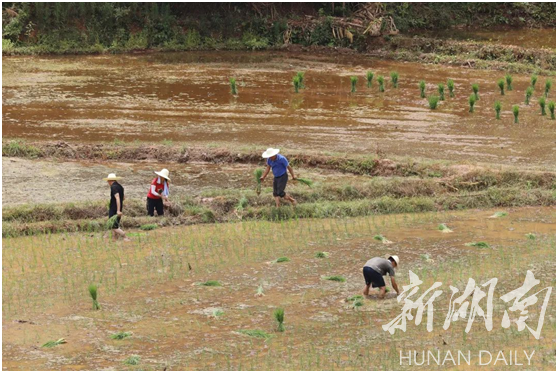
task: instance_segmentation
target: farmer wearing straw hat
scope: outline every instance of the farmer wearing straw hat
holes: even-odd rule
[[[288,161],[283,155],[279,154],[279,149],[269,148],[261,155],[266,160],[267,167],[264,173],[260,179],[263,182],[271,169],[274,175],[273,188],[273,193],[276,203],[276,207],[280,207],[280,199],[283,198],[290,202],[294,207],[296,204],[296,200],[287,194],[286,194],[285,190],[288,180],[288,176],[287,169],[295,181],[296,179],[293,170]]]
[[[114,241],[120,237],[124,239],[125,241],[129,241],[124,232],[120,226],[120,221],[123,214],[122,212],[124,197],[124,189],[117,180],[119,180],[122,178],[116,176],[114,173],[110,173],[107,178],[103,178],[109,184],[111,192],[110,194],[109,215],[109,220],[115,216],[117,216],[113,223],[111,227],[113,234]]]
[[[168,198],[169,192],[169,188],[168,183],[170,182],[169,173],[168,169],[163,169],[159,172],[155,171],[157,177],[153,179],[147,197],[147,211],[149,216],[154,216],[154,211],[156,210],[158,216],[164,216],[164,206],[169,204]]]
[[[379,293],[379,298],[383,299],[386,293],[385,282],[383,276],[389,273],[392,286],[399,295],[399,290],[395,280],[395,270],[399,263],[399,259],[397,255],[392,255],[387,260],[379,257],[375,257],[367,261],[363,269],[363,274],[365,279],[366,285],[363,291],[364,296],[368,296],[371,284],[373,288],[380,288]]]

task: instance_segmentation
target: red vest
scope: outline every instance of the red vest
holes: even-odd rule
[[[155,185],[155,191],[160,194],[161,194],[164,189],[164,179],[162,178],[157,177],[155,178],[154,178],[149,189],[149,191],[147,195],[148,198],[153,199],[159,199],[162,197],[152,194],[151,190],[152,190],[151,186]],[[158,178],[159,179],[161,180],[161,183],[157,183]]]

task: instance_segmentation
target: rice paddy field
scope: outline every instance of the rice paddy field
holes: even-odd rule
[[[377,59],[364,55],[295,53],[291,51],[237,52],[220,51],[87,56],[17,56],[2,59],[3,156],[2,161],[2,367],[9,370],[556,370],[556,167],[555,76],[513,73],[510,91],[506,71]],[[422,322],[418,322],[419,310],[413,308],[404,330],[387,328],[404,313],[405,299],[398,299],[389,281],[386,299],[378,299],[376,291],[364,298],[362,268],[368,259],[396,254],[402,260],[395,277],[400,289],[409,291],[413,273],[422,281],[413,300],[424,294]],[[299,205],[274,208],[269,177],[257,192],[253,172],[263,166],[260,152],[273,145],[290,159],[296,174],[313,182],[311,186],[290,181],[287,188]],[[102,178],[112,171],[122,176],[126,194],[123,224],[131,242],[113,241],[104,227],[109,190]],[[145,197],[154,172],[164,167],[170,169],[172,207],[163,218],[145,216]],[[521,287],[530,272],[539,282],[529,292],[527,328],[520,327],[525,314],[501,297]],[[478,292],[462,298],[453,319],[446,320],[452,304],[472,280]],[[484,321],[489,309],[486,294],[493,298],[491,329]],[[470,364],[458,358],[458,351],[471,354]],[[423,354],[442,358],[422,365]],[[542,29],[546,47],[553,35]],[[533,30],[526,37],[533,49]]]

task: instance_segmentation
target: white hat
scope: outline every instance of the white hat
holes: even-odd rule
[[[116,174],[115,173],[111,173],[105,178],[103,179],[106,181],[113,181],[120,180],[121,178],[116,176]]]
[[[169,171],[167,169],[163,169],[159,172],[156,172],[155,170],[155,174],[166,179],[170,181],[171,179],[169,177]]]
[[[389,259],[393,259],[397,265],[398,267],[399,265],[399,259],[397,255],[393,255],[388,258]]]
[[[263,159],[264,158],[269,158],[274,156],[278,154],[280,150],[279,149],[269,148],[262,154]]]

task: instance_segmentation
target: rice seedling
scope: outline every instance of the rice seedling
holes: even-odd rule
[[[296,76],[299,78],[299,87],[300,89],[304,89],[305,88],[304,79],[305,72],[299,71]]]
[[[549,79],[548,78],[545,82],[545,92],[544,94],[547,99],[550,89],[552,85],[552,81]]]
[[[327,252],[317,252],[315,255],[316,258],[327,258],[329,257],[329,253]]]
[[[511,91],[513,89],[512,85],[513,79],[511,75],[509,74],[508,73],[505,77],[507,88],[508,91]]]
[[[481,242],[474,242],[466,243],[465,246],[481,248],[490,248],[490,245],[483,241],[479,241]]]
[[[110,338],[114,340],[122,340],[132,335],[132,333],[130,332],[119,332],[111,335]]]
[[[548,103],[548,107],[551,117],[552,121],[553,120],[555,119],[555,102],[553,101],[549,101]]]
[[[94,310],[98,310],[100,309],[100,305],[97,300],[98,292],[97,294],[98,289],[97,285],[93,284],[90,284],[88,288],[89,293],[92,299],[93,309]]]
[[[531,77],[531,87],[534,88],[538,79],[538,76],[534,74]]]
[[[474,106],[476,102],[476,99],[474,94],[471,94],[469,97],[468,101],[469,103],[469,111],[470,113],[474,112]]]
[[[443,83],[439,83],[438,86],[438,91],[440,100],[443,101],[445,100],[445,96],[444,93],[445,87]]]
[[[500,120],[500,114],[502,106],[500,102],[498,101],[496,101],[494,105],[494,108],[496,112],[496,119],[499,120]]]
[[[374,73],[370,71],[369,70],[366,74],[367,83],[367,87],[370,88],[372,87],[373,77],[374,79]]]
[[[273,316],[277,323],[277,331],[280,332],[284,332],[285,329],[283,324],[284,322],[284,309],[282,308],[278,308],[274,310]]]
[[[399,87],[398,86],[398,82],[399,76],[398,72],[393,71],[395,72],[390,72],[390,74],[392,85],[395,88]]]
[[[275,263],[279,263],[288,262],[291,260],[287,257],[281,257],[277,258],[274,262]]]
[[[150,230],[154,230],[158,228],[158,225],[156,224],[144,224],[139,227],[140,230],[148,231]]]
[[[384,78],[383,76],[379,76],[377,79],[377,80],[379,84],[379,90],[380,92],[384,92],[385,91],[384,84]]]
[[[480,98],[478,93],[479,91],[479,85],[477,84],[472,84],[472,90],[474,94],[475,100],[479,100]]]
[[[443,224],[439,224],[438,229],[439,230],[444,233],[449,233],[453,232],[446,224],[442,223]]]
[[[506,212],[498,212],[494,213],[494,214],[489,217],[491,218],[498,218],[507,216],[509,214]]]
[[[526,91],[525,96],[525,104],[528,105],[529,105],[530,101],[530,99],[534,91],[533,87],[531,86],[529,86]]]
[[[428,97],[428,101],[430,109],[434,110],[436,109],[438,104],[439,98],[438,96],[433,95]]]
[[[300,78],[297,76],[299,75],[295,75],[292,80],[293,81],[293,85],[294,87],[295,93],[299,93],[300,85]]]
[[[261,168],[257,168],[254,172],[255,179],[256,183],[256,194],[259,195],[260,195],[261,191],[261,178],[263,175],[263,169]]]
[[[430,259],[430,255],[428,254],[421,254],[420,256],[422,260],[427,261]]]
[[[52,348],[61,344],[63,344],[67,343],[64,338],[60,338],[60,339],[53,341],[49,341],[43,344],[41,347]]]
[[[425,92],[426,84],[424,80],[421,80],[419,83],[420,92],[420,96],[421,98],[425,98],[426,97]]]
[[[389,244],[392,243],[392,242],[388,240],[381,234],[378,234],[373,237],[373,238],[378,241],[380,241],[385,244]]]
[[[255,294],[256,297],[261,297],[265,295],[264,292],[264,290],[263,285],[260,284],[257,289],[257,292]]]
[[[535,240],[536,238],[535,234],[531,233],[528,233],[525,235],[527,239],[531,240]]]
[[[130,357],[126,358],[123,362],[124,364],[129,365],[134,365],[134,366],[139,364],[141,359],[140,356],[136,355],[131,355]]]
[[[245,196],[242,196],[239,200],[238,205],[237,203],[236,209],[237,211],[241,211],[245,209],[248,205],[249,201],[248,200]]]
[[[272,337],[273,336],[261,330],[257,329],[242,329],[237,331],[239,333],[248,336],[256,338],[268,339]]]
[[[351,84],[351,93],[355,93],[356,91],[356,87],[358,80],[359,79],[355,76],[351,76],[350,78]]]
[[[200,286],[213,287],[219,287],[223,285],[218,281],[214,280],[210,280],[208,281],[203,282],[199,282],[196,284]]]
[[[519,113],[519,107],[518,105],[514,105],[512,108],[512,110],[514,117],[514,123],[519,123],[518,119]]]
[[[544,116],[546,115],[546,98],[543,96],[541,96],[538,101],[541,109],[541,115]]]
[[[353,295],[346,298],[347,303],[348,302],[353,302],[357,300],[364,300],[364,297],[361,295]]]
[[[450,96],[450,97],[454,97],[454,81],[452,79],[448,79],[447,81],[447,85]]]
[[[497,84],[500,89],[501,95],[505,95],[505,90],[504,92],[505,84],[504,79],[499,79],[497,82]]]
[[[232,96],[233,95],[237,95],[238,93],[237,87],[236,84],[236,80],[235,78],[231,78],[229,79],[231,91]]]
[[[352,308],[356,310],[357,309],[360,307],[364,306],[364,301],[361,299],[355,299],[352,304]]]
[[[324,276],[323,278],[326,280],[337,282],[346,282],[346,279],[342,276],[335,275],[333,276]]]
[[[222,309],[216,308],[217,309],[213,309],[211,316],[213,318],[219,318],[219,317],[224,315],[224,311]]]
[[[113,216],[109,218],[105,224],[105,229],[108,230],[112,230],[118,218],[118,215],[113,215]]]
[[[312,187],[313,183],[311,180],[303,178],[296,178],[295,180],[298,182],[300,182],[310,187]]]

